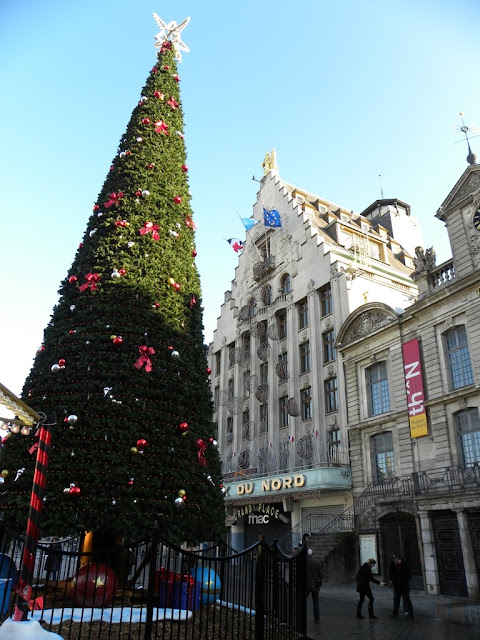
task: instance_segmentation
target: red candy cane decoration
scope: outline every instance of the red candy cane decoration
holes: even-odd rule
[[[14,621],[27,620],[32,589],[31,584],[34,570],[37,545],[39,537],[39,527],[42,510],[46,484],[46,474],[48,467],[52,436],[48,425],[41,425],[40,430],[36,461],[25,540],[20,576],[16,589],[17,599],[15,604]]]

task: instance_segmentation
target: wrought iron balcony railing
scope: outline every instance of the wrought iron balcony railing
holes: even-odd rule
[[[387,479],[369,485],[347,510],[333,518],[314,514],[308,516],[278,540],[278,544],[282,551],[287,554],[292,553],[301,543],[305,535],[317,534],[332,538],[341,533],[352,531],[361,516],[375,503],[391,500],[400,500],[407,497],[418,497],[473,490],[478,490],[480,486],[480,463],[475,463],[471,465],[456,465],[432,470],[417,472],[396,478]]]

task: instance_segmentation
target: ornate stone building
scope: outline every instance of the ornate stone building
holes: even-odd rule
[[[480,548],[480,164],[468,167],[437,212],[437,217],[445,223],[449,236],[453,258],[436,267],[434,250],[417,247],[413,277],[419,288],[419,298],[402,312],[386,301],[370,302],[353,310],[339,331],[336,346],[344,365],[348,413],[345,424],[349,435],[356,530],[360,543],[368,543],[376,555],[381,573],[387,574],[392,554],[404,555],[415,576],[415,586],[424,586],[427,592],[479,598]]]
[[[418,289],[412,279],[414,248],[422,242],[408,205],[398,200],[379,200],[359,214],[284,182],[279,176],[274,156],[266,162],[252,217],[257,222],[248,234],[231,287],[226,293],[209,350],[212,389],[220,450],[223,463],[227,513],[233,547],[243,548],[263,533],[268,540],[285,537],[294,545],[307,530],[305,524],[314,520],[317,529],[351,505],[351,479],[346,427],[347,419],[346,389],[342,364],[338,360],[335,344],[338,331],[352,311],[370,301],[383,301],[393,309],[404,309],[415,299]],[[265,210],[268,219],[282,226],[265,226]]]

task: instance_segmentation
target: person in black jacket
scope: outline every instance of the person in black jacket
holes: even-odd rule
[[[306,589],[307,597],[310,592],[312,595],[314,618],[314,623],[319,625],[319,591],[322,581],[321,565],[320,561],[313,557],[312,549],[309,548],[307,552],[306,573]]]
[[[399,610],[400,600],[402,597],[404,609],[412,620],[414,619],[413,606],[409,595],[411,575],[409,568],[402,557],[395,557],[390,568],[390,580],[394,587],[394,594],[393,617],[397,619]]]
[[[369,618],[373,619],[377,619],[374,613],[373,605],[374,599],[370,586],[370,582],[377,584],[384,584],[374,578],[372,574],[372,569],[376,564],[376,559],[371,558],[361,566],[356,576],[357,584],[357,591],[360,596],[357,608],[357,613],[356,617],[361,619],[365,617],[361,614],[362,607],[366,596],[369,600],[368,609]]]

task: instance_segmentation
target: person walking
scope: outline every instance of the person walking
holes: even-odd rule
[[[413,606],[410,597],[410,586],[411,574],[409,568],[402,557],[395,557],[390,570],[390,580],[394,587],[394,601],[392,617],[397,618],[400,604],[400,600],[402,597],[404,610],[408,613],[410,619],[414,620]]]
[[[361,613],[362,607],[366,596],[369,600],[368,609],[369,618],[374,619],[378,619],[374,614],[373,602],[374,604],[374,597],[371,590],[370,582],[377,584],[384,584],[373,577],[372,569],[376,564],[376,559],[371,558],[361,566],[355,578],[357,581],[357,591],[359,594],[359,601],[357,605],[357,611],[356,618],[363,619],[364,617]]]
[[[312,594],[314,621],[315,624],[319,624],[320,620],[319,613],[319,590],[322,585],[323,579],[321,569],[321,564],[319,560],[313,557],[313,552],[311,548],[307,549],[306,574],[306,589],[307,599],[310,592]]]

